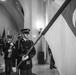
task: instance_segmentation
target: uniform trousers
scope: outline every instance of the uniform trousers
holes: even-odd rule
[[[55,64],[55,62],[52,54],[51,56],[50,63],[50,67],[51,69],[54,68]]]
[[[5,74],[7,75],[11,75],[12,67],[12,60],[10,59],[5,59]]]
[[[20,70],[20,75],[32,75],[32,69],[27,69],[29,70]]]

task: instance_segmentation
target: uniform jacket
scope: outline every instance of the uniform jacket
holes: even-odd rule
[[[8,57],[9,52],[8,51],[10,47],[10,43],[6,42],[4,43],[3,44],[3,49],[4,55],[4,59],[10,59],[12,58],[12,54],[11,57],[11,58]],[[14,46],[12,46],[12,51],[14,48]]]
[[[29,40],[27,40],[25,41],[24,39],[20,39],[22,40],[16,42],[15,47],[16,48],[14,52],[13,53],[13,63],[15,63],[15,59],[17,59],[17,64],[19,64],[23,55],[27,55],[26,54],[29,50],[33,44],[33,41]],[[32,68],[32,59],[33,57],[36,53],[35,47],[34,46],[29,54],[28,53],[29,58],[27,60],[23,61],[19,67],[19,68],[23,70],[30,69]]]

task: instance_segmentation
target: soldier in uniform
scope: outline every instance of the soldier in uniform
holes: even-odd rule
[[[0,39],[0,55],[4,55],[2,53],[2,46],[3,42],[1,36]]]
[[[29,54],[27,56],[23,56],[26,55],[26,54],[29,50],[33,44],[33,41],[29,40],[28,36],[30,29],[22,29],[21,32],[22,32],[22,36],[18,37],[18,40],[15,45],[16,50],[12,53],[15,54],[13,56],[13,60],[14,58],[13,63],[16,58],[17,60],[17,64],[19,64],[21,60],[22,61],[23,61],[19,66],[18,68],[20,69],[20,75],[32,75],[32,66],[33,66],[32,62],[32,58],[35,56],[36,52],[35,47],[33,47]],[[13,69],[14,71],[14,68]]]
[[[12,54],[12,50],[14,49],[14,43],[12,42],[13,38],[12,35],[7,35],[7,41],[5,42],[3,42],[3,50],[5,63],[5,74],[7,75],[11,75],[12,67],[12,59],[11,61],[12,57],[11,58]]]
[[[50,69],[57,68],[55,66],[55,62],[53,56],[53,55],[49,46],[48,45],[48,50],[50,57]]]

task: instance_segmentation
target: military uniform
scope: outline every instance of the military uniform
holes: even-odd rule
[[[49,46],[48,49],[50,57],[50,69],[57,68],[55,66],[55,62],[50,48]]]
[[[4,55],[2,53],[2,46],[3,42],[1,37],[0,40],[0,55]]]
[[[12,57],[12,51],[14,48],[13,43],[12,42],[5,41],[7,42],[3,42],[3,50],[4,54],[5,66],[5,74],[7,75],[11,75],[12,67],[12,59],[11,61]],[[12,39],[12,37],[13,36],[9,35],[8,34],[7,39]],[[12,44],[12,46],[11,46],[11,42]],[[9,48],[11,47],[11,49]],[[9,51],[10,51],[10,52],[9,53]]]
[[[13,52],[14,56],[13,58],[16,59],[17,57],[17,64],[19,64],[22,59],[22,56],[25,55],[26,55],[26,54],[29,50],[33,44],[33,41],[32,41],[28,39],[24,40],[26,39],[22,38],[18,40],[15,45],[16,50]],[[34,46],[28,55],[28,59],[22,62],[18,68],[20,69],[20,75],[31,75],[32,65],[33,67],[32,63],[32,59],[35,54],[36,54],[35,48]],[[26,34],[28,33],[25,28]],[[24,30],[23,31],[25,34]]]

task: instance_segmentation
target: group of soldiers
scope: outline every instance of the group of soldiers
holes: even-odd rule
[[[18,40],[16,40],[15,44],[13,41],[13,36],[11,35],[7,35],[7,37],[6,41],[2,41],[2,48],[1,46],[2,50],[3,54],[4,53],[5,67],[5,75],[12,75],[12,69],[14,72],[18,71],[17,75],[18,74],[23,75],[32,75],[32,66],[33,66],[32,62],[32,58],[35,56],[36,52],[35,47],[33,45],[33,41],[28,38],[28,35],[30,31],[30,29],[22,29],[21,32],[22,34],[18,36]],[[31,51],[30,49],[31,47]]]

